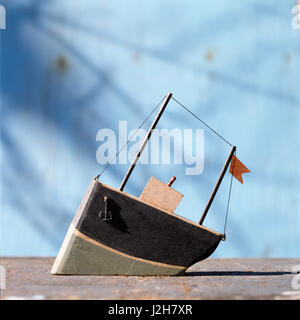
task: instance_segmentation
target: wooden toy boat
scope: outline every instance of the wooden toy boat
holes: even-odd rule
[[[236,149],[233,145],[202,216],[199,225],[172,212],[183,196],[169,186],[154,178],[151,179],[140,198],[134,197],[124,192],[123,190],[141,154],[172,95],[170,92],[166,97],[142,144],[121,185],[119,191],[98,181],[99,176],[92,180],[72,222],[51,271],[53,274],[78,275],[181,275],[192,265],[210,256],[218,246],[224,235],[203,226],[203,222],[228,167]]]

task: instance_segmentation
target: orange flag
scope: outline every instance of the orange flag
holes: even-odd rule
[[[250,171],[234,154],[231,161],[231,163],[229,171],[235,178],[243,184],[242,174],[245,173],[250,172]]]

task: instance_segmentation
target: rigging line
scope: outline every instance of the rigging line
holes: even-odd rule
[[[121,147],[115,155],[108,163],[105,167],[95,178],[96,179],[98,179],[108,168],[117,157],[119,154],[135,135],[137,132],[145,123],[151,116],[154,112],[159,106],[165,98],[166,96],[163,97],[163,98],[156,106],[146,118],[140,125],[133,133],[128,139],[125,144]]]
[[[231,179],[229,192],[227,204],[226,214],[225,219],[224,228],[223,237],[226,238],[225,233],[227,224],[227,220],[228,216],[229,208],[230,201],[232,188],[233,177],[233,173],[231,176]],[[234,169],[235,159],[233,165],[233,171]],[[236,155],[236,151],[234,154]]]
[[[190,110],[181,103],[178,101],[173,97],[171,98],[187,111],[193,116],[197,119],[202,123],[209,129],[213,132],[229,145],[232,147],[232,144],[231,144],[223,137],[219,134],[213,129],[202,120],[198,117]]]

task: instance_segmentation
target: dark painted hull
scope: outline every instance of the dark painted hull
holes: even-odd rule
[[[79,208],[52,269],[53,274],[92,274],[145,275],[173,275],[182,274],[189,266],[210,256],[218,246],[222,236],[218,233],[196,224],[172,213],[167,212],[143,202],[138,199],[93,180]],[[105,206],[104,197],[107,197],[107,211],[112,215],[112,220],[104,221],[100,219],[99,212],[105,212]]]

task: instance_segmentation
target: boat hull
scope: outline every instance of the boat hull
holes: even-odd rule
[[[68,231],[63,244],[52,268],[51,273],[56,274],[121,275],[179,275],[184,273],[186,269],[193,264],[206,258],[212,254],[217,247],[221,239],[221,234],[192,222],[170,212],[165,211],[144,202],[123,192],[104,185],[97,180],[93,180],[90,185]],[[109,220],[102,220],[104,214],[113,219]]]

